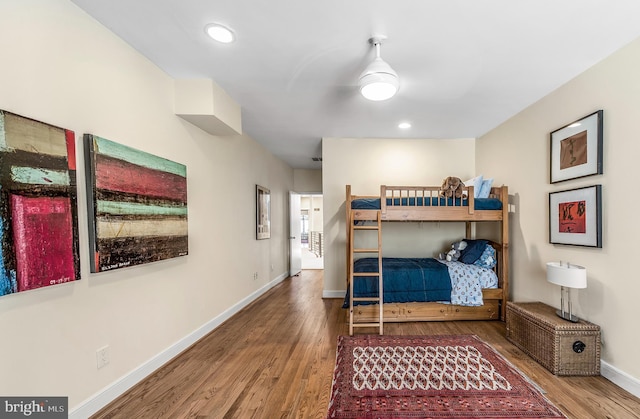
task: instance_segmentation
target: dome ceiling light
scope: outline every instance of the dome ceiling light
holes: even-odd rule
[[[230,43],[235,40],[235,36],[232,30],[225,26],[220,24],[215,23],[211,23],[205,27],[205,32],[213,39],[219,42],[224,43]]]
[[[368,40],[376,49],[376,57],[361,74],[359,80],[360,92],[366,99],[374,101],[381,101],[386,100],[394,96],[398,90],[399,86],[399,81],[397,73],[380,57],[381,36],[374,36]]]

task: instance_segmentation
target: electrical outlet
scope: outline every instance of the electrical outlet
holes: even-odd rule
[[[109,346],[107,345],[103,347],[98,349],[97,348],[96,354],[97,364],[97,368],[99,369],[105,366],[110,363],[109,350]]]
[[[258,272],[254,272],[253,279],[256,280],[258,279]]]

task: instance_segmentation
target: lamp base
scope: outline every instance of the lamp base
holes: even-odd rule
[[[560,310],[556,310],[556,314],[560,317],[571,322],[576,323],[580,321],[580,318],[577,317],[568,312],[563,312]]]

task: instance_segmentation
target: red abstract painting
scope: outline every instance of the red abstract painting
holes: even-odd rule
[[[16,251],[16,266],[18,289],[23,291],[75,280],[71,207],[69,198],[61,198],[37,197],[33,198],[16,195],[12,195],[11,199],[13,219],[14,242]]]
[[[582,234],[586,233],[586,203],[583,199],[582,201],[568,202],[559,203],[559,232],[566,233],[571,233]]]

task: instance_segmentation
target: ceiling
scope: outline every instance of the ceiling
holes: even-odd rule
[[[243,131],[294,168],[319,169],[322,164],[311,159],[320,156],[322,137],[379,138],[468,138],[481,136],[640,35],[640,0],[320,0],[71,0],[174,78],[212,78],[241,106]],[[367,40],[373,35],[386,35],[380,54],[400,76],[400,90],[396,96],[386,102],[370,102],[360,96],[356,80],[376,53]],[[234,30],[237,38],[233,44],[220,44],[207,37],[203,28],[210,22],[223,23]],[[408,131],[396,127],[403,120],[413,124]]]

